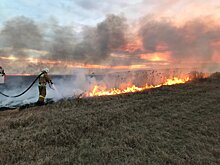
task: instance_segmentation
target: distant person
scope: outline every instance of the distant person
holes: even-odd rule
[[[4,70],[0,65],[0,84],[4,84],[5,80],[5,74]]]
[[[46,95],[46,87],[47,83],[50,85],[54,84],[53,83],[49,76],[48,75],[49,70],[48,68],[44,68],[41,72],[42,75],[39,77],[39,82],[38,86],[39,90],[39,98],[37,102],[38,105],[43,105],[44,103],[44,102]]]
[[[2,67],[1,65],[0,68],[0,76],[5,76],[5,73],[3,68]]]

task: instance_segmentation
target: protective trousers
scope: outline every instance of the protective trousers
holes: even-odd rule
[[[46,86],[40,86],[38,87],[39,89],[39,97],[38,102],[40,103],[44,103],[45,95],[46,97]]]

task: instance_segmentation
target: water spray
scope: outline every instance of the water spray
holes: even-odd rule
[[[54,84],[50,84],[50,88],[54,90],[56,93],[57,94],[61,96],[63,98],[65,98],[65,96],[58,90]]]

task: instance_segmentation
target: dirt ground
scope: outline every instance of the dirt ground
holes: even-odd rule
[[[195,164],[214,165],[220,164],[220,74],[218,73],[209,78],[197,80],[186,84],[171,86],[166,86],[137,93],[113,96],[63,100],[53,104],[26,109],[21,111],[17,110],[6,111],[0,112],[0,164],[151,164]]]

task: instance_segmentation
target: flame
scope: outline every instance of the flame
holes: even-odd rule
[[[143,87],[138,87],[134,85],[128,86],[130,87],[125,87],[124,89],[120,89],[114,88],[108,90],[106,87],[107,86],[101,86],[95,85],[91,91],[86,94],[86,96],[91,96],[89,97],[96,96],[112,95],[116,95],[126,93],[131,93],[141,91],[148,89],[161,87],[162,86],[166,86],[178,84],[182,84],[187,82],[191,79],[189,77],[183,78],[174,77],[173,79],[168,79],[163,83],[156,85],[149,85],[147,84]]]

